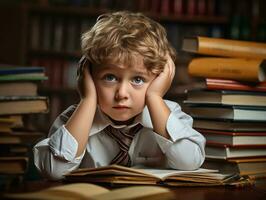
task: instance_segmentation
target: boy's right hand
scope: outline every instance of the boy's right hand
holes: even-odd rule
[[[95,98],[96,100],[97,96],[95,86],[93,80],[89,71],[89,63],[85,56],[84,56],[80,59],[77,74],[78,91],[80,95],[81,99],[91,98]]]

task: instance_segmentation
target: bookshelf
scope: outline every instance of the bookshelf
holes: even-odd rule
[[[180,51],[181,43],[183,38],[196,35],[240,39],[257,40],[261,41],[266,40],[265,31],[265,18],[263,10],[265,3],[261,0],[232,1],[228,0],[133,0],[126,1],[118,0],[93,0],[73,1],[40,0],[38,1],[4,1],[0,7],[0,19],[4,31],[1,31],[0,36],[1,47],[0,52],[0,62],[11,64],[42,66],[46,66],[46,72],[49,77],[49,81],[40,89],[39,93],[49,96],[51,108],[48,116],[44,116],[41,121],[45,120],[45,126],[42,127],[47,131],[55,117],[69,105],[78,102],[78,95],[75,89],[75,71],[78,59],[81,57],[80,46],[80,34],[93,25],[97,17],[101,14],[109,11],[124,10],[128,10],[142,12],[148,16],[160,22],[166,29],[171,42],[179,54],[179,57],[176,64],[176,76],[166,98],[172,99],[181,103],[184,98],[184,90],[201,85],[199,79],[190,77],[187,73],[187,64],[192,56]],[[240,34],[244,29],[246,31],[244,36]],[[247,18],[251,20],[246,23]]]

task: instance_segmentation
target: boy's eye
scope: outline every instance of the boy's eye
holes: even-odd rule
[[[117,78],[112,74],[107,74],[106,75],[105,74],[103,78],[105,81],[112,82],[113,82],[117,80]]]
[[[132,80],[132,83],[136,85],[141,85],[145,82],[144,78],[143,78],[139,76],[136,77],[135,76]]]

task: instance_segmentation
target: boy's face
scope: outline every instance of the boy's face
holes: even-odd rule
[[[107,64],[92,69],[92,75],[95,85],[97,93],[98,103],[102,111],[107,115],[114,121],[121,124],[126,123],[136,116],[142,112],[145,105],[145,95],[148,87],[156,75],[148,71],[143,64],[143,60],[141,56],[137,56],[136,58],[130,67],[123,65]]]

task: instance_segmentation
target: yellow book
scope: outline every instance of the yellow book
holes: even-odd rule
[[[6,194],[4,198],[11,199],[24,199],[33,200],[31,199],[40,200],[77,200],[75,199],[84,200],[133,200],[137,199],[148,200],[150,199],[155,200],[161,200],[174,199],[174,195],[169,189],[157,186],[133,186],[127,187],[111,190],[109,190],[103,187],[92,184],[86,183],[76,183],[72,184],[68,184],[60,186],[56,186],[36,192],[29,193],[11,194]]]
[[[202,77],[207,78],[216,78],[236,80],[243,81],[258,82],[262,82],[266,80],[266,62],[261,59],[252,59],[230,58],[207,57],[205,58],[197,58],[193,59],[189,64],[188,69],[188,73],[192,76]]]
[[[217,38],[203,37],[195,37],[193,38],[184,38],[182,46],[182,50],[189,52],[207,55],[221,56],[230,57],[253,58],[262,59],[266,59],[266,43],[253,42],[236,40],[226,39]]]

